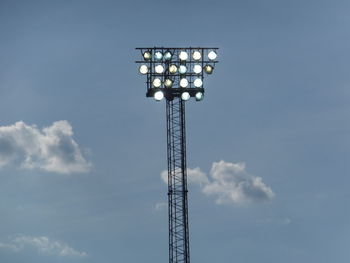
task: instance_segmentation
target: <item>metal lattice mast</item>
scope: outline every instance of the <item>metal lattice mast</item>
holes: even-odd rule
[[[185,122],[185,102],[179,98],[175,98],[172,100],[167,100],[166,105],[167,129],[167,146],[168,168],[168,202],[169,224],[169,263],[190,263],[189,250],[189,238],[188,215],[188,199],[186,161],[186,145]]]
[[[169,224],[169,263],[190,263],[189,248],[188,200],[186,157],[185,109],[185,102],[192,97],[197,101],[201,101],[204,97],[204,90],[203,85],[204,73],[208,75],[212,74],[214,67],[217,62],[216,57],[217,48],[189,47],[145,47],[143,48],[135,48],[142,53],[142,60],[137,60],[136,63],[140,64],[139,72],[147,77],[146,83],[147,87],[146,97],[152,97],[159,102],[165,97],[166,103],[167,133],[168,182],[168,202]]]

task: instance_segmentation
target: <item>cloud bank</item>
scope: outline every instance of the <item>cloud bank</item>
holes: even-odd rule
[[[20,236],[13,238],[10,242],[6,243],[0,243],[0,249],[6,249],[11,250],[14,252],[18,252],[26,248],[34,248],[40,253],[59,256],[82,257],[88,256],[86,252],[81,252],[76,250],[64,243],[60,241],[50,239],[44,236],[39,237],[25,236]]]
[[[154,209],[158,211],[161,210],[166,209],[168,205],[166,202],[157,202],[154,208],[156,208]]]
[[[198,184],[205,195],[210,196],[215,196],[217,204],[236,204],[240,205],[250,203],[256,203],[269,201],[273,199],[275,195],[270,187],[264,184],[261,177],[254,176],[247,173],[245,167],[245,163],[233,163],[222,161],[214,162],[208,175],[201,171],[199,167],[193,169],[189,168],[187,169],[188,182],[194,184]],[[161,176],[162,180],[167,184],[167,171],[162,171]]]
[[[78,145],[72,137],[73,133],[72,127],[68,121],[63,120],[55,122],[50,126],[42,129],[41,130],[34,125],[30,126],[21,121],[9,126],[0,126],[0,168],[6,166],[18,166],[24,169],[41,169],[49,172],[53,172],[65,174],[85,172],[89,171],[91,164],[84,158]]]

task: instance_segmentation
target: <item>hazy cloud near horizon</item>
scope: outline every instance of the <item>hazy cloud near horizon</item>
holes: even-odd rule
[[[37,237],[20,235],[13,238],[7,242],[0,242],[0,249],[9,250],[13,252],[19,252],[28,247],[36,249],[40,253],[44,254],[60,256],[83,257],[87,256],[87,253],[78,251],[69,246],[65,243],[61,241],[51,239],[45,236],[41,236]]]
[[[246,172],[245,163],[233,163],[222,161],[217,162],[213,162],[211,169],[208,175],[203,172],[199,167],[193,169],[189,168],[187,169],[188,183],[198,184],[205,195],[211,196],[215,196],[217,204],[234,204],[241,205],[251,203],[256,203],[269,201],[273,199],[275,195],[271,188],[264,183],[261,177],[251,175]],[[162,171],[161,176],[162,180],[167,184],[167,171]]]
[[[67,120],[54,122],[51,126],[40,129],[35,125],[28,125],[22,121],[16,122],[15,124],[7,126],[0,126],[0,168],[6,166],[15,166],[24,169],[41,169],[50,172],[66,174],[81,172],[89,172],[91,165],[83,156],[79,146],[72,137],[73,135],[73,128]]]

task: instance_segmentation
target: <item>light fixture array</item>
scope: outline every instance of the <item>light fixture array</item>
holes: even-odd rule
[[[171,100],[175,97],[179,97],[185,101],[193,97],[198,101],[202,100],[204,96],[203,80],[205,75],[213,74],[212,73],[217,62],[217,48],[172,48],[156,47],[152,48],[136,48],[141,51],[142,59],[135,62],[139,64],[139,73],[147,76],[147,97],[154,97],[158,102],[164,98]]]

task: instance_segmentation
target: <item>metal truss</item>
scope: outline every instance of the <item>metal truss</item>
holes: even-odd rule
[[[190,263],[189,248],[189,237],[188,214],[188,197],[187,180],[186,157],[186,145],[185,122],[185,102],[180,99],[182,98],[175,98],[172,100],[167,100],[166,103],[167,129],[167,145],[168,167],[168,198],[169,228],[169,263]]]

